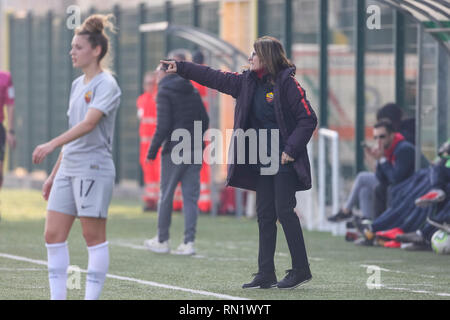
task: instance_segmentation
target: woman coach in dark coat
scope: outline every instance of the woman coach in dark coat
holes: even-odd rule
[[[311,189],[311,177],[309,160],[306,147],[317,125],[317,118],[306,97],[305,92],[294,77],[295,67],[286,57],[282,44],[275,38],[264,36],[254,43],[254,51],[249,58],[250,68],[242,74],[218,71],[208,67],[186,62],[160,61],[167,64],[169,73],[177,73],[183,77],[232,96],[236,99],[234,122],[234,130],[261,129],[279,129],[279,160],[282,164],[275,175],[262,175],[260,170],[264,165],[260,163],[256,165],[248,163],[238,164],[234,161],[228,168],[227,185],[256,191],[256,202],[259,232],[258,272],[250,283],[244,284],[242,288],[264,288],[277,287],[283,289],[294,288],[312,278],[310,271],[300,222],[294,210],[296,203],[295,193],[299,190]],[[292,260],[292,269],[288,270],[284,279],[278,282],[275,273],[274,259],[277,229],[276,224],[277,218],[280,222],[285,234]],[[248,152],[248,143],[245,148]]]

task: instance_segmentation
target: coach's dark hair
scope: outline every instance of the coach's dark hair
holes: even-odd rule
[[[394,126],[393,125],[391,121],[387,119],[383,119],[379,121],[374,125],[374,128],[379,128],[384,127],[386,129],[387,133],[391,133],[395,132]]]
[[[264,36],[257,39],[253,45],[255,52],[264,66],[267,72],[271,77],[271,81],[274,82],[278,73],[282,70],[289,67],[294,67],[287,57],[285,51],[281,42],[277,39],[273,37],[268,36]]]
[[[101,63],[109,51],[109,38],[105,31],[108,28],[111,32],[115,32],[113,23],[111,21],[114,15],[110,14],[106,15],[99,14],[95,14],[90,16],[84,21],[82,25],[75,30],[75,35],[87,35],[89,43],[91,44],[92,48],[101,47],[101,52],[98,59],[98,62]],[[105,62],[107,63],[102,63],[102,67],[109,68],[110,61]]]

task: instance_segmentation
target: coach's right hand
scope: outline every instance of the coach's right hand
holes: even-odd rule
[[[160,60],[160,63],[167,65],[168,67],[166,71],[166,73],[176,73],[177,71],[177,66],[175,61],[172,61]]]

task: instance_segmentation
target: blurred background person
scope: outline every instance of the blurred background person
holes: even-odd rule
[[[175,74],[166,74],[161,63],[158,70],[157,119],[157,127],[147,157],[150,161],[154,159],[162,145],[161,158],[161,171],[160,196],[158,204],[158,224],[157,228],[158,234],[153,238],[144,241],[145,246],[151,251],[159,253],[170,253],[170,247],[169,243],[171,219],[173,208],[173,200],[176,187],[181,183],[183,201],[184,229],[184,240],[173,253],[183,255],[191,255],[195,253],[194,241],[195,241],[198,210],[198,202],[200,191],[200,177],[201,163],[195,163],[195,154],[200,153],[200,160],[202,157],[204,142],[198,146],[195,142],[194,125],[195,121],[201,121],[202,137],[209,125],[209,118],[197,90],[192,86],[191,82]],[[174,131],[182,129],[190,133],[190,150],[181,150],[183,159],[188,158],[188,162],[175,163],[172,156],[172,149],[181,142],[171,140]]]
[[[160,167],[160,152],[158,152],[156,158],[151,162],[146,162],[146,156],[156,129],[157,112],[156,107],[157,81],[155,72],[148,71],[144,76],[143,87],[144,93],[137,98],[137,113],[140,125],[139,126],[140,148],[140,164],[143,172],[144,192],[142,199],[144,204],[143,209],[144,211],[155,211],[157,208],[157,204],[159,193]]]
[[[168,58],[177,61],[191,61],[191,55],[189,50],[183,48],[179,48],[177,49],[171,50],[168,54]],[[183,200],[181,188],[181,183],[179,183],[176,188],[175,191],[173,201],[173,210],[176,211],[181,211],[183,207]]]
[[[16,141],[14,127],[14,89],[11,74],[5,71],[0,71],[0,189],[2,188],[3,182],[4,161],[6,148],[6,142],[12,150],[16,145]],[[7,108],[7,114],[8,126],[7,131],[3,125],[4,119],[4,108],[5,104]],[[1,211],[0,213],[0,220],[1,218]]]
[[[14,149],[16,145],[16,141],[14,127],[14,89],[11,74],[5,71],[0,71],[0,188],[2,187],[3,181],[3,167],[5,155],[6,142],[10,148]],[[7,108],[7,116],[8,126],[7,131],[3,125],[4,117],[4,108],[5,104]]]

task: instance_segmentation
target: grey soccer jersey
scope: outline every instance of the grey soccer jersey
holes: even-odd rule
[[[78,176],[82,175],[95,176],[115,176],[115,169],[112,157],[112,148],[116,113],[120,103],[121,91],[113,76],[107,72],[102,72],[97,75],[87,84],[83,83],[85,76],[83,75],[73,81],[71,90],[69,108],[67,114],[69,118],[69,129],[81,122],[85,117],[89,108],[94,108],[103,112],[104,116],[93,130],[87,134],[65,145],[62,150],[63,156],[59,170],[59,173],[66,176]]]

